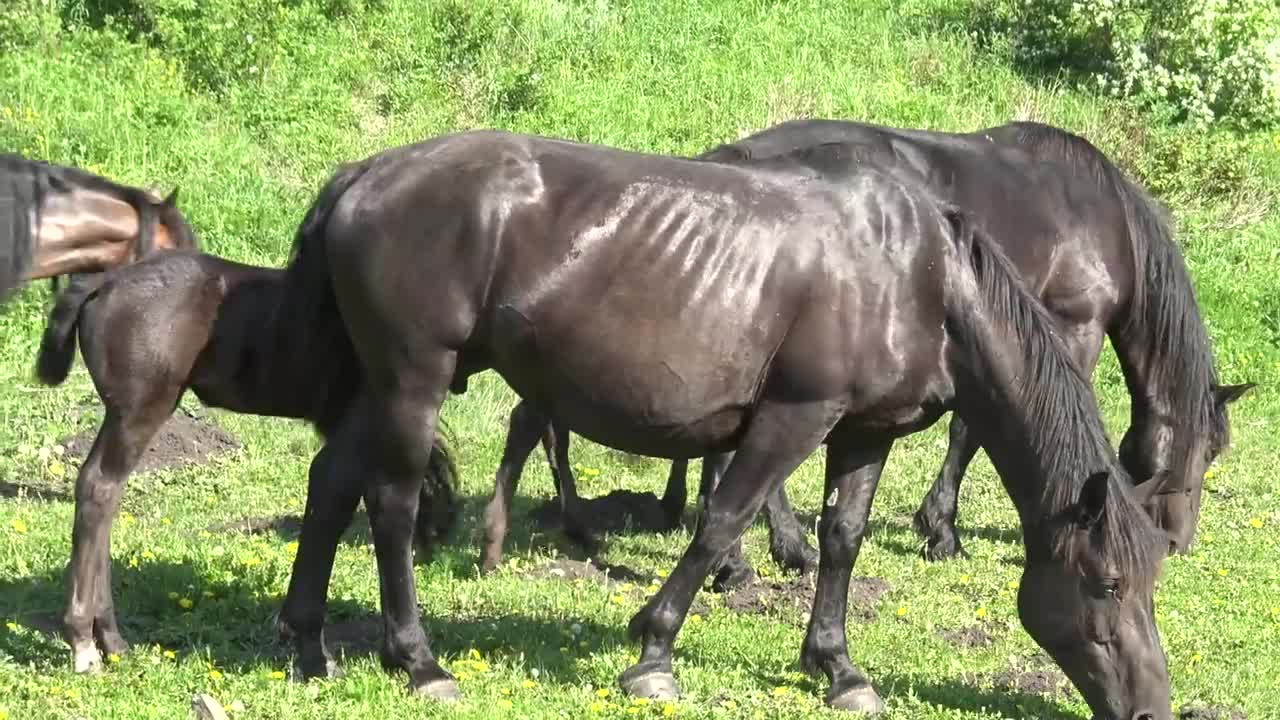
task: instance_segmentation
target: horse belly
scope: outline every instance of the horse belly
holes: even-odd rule
[[[624,320],[605,312],[589,317],[531,320],[523,313],[509,306],[498,310],[493,343],[493,366],[518,394],[580,435],[602,444],[629,452],[656,457],[691,457],[732,447],[751,412],[758,385],[768,361],[770,348],[748,333],[725,332],[644,317],[641,311]]]

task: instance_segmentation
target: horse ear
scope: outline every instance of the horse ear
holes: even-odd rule
[[[1213,393],[1216,405],[1220,408],[1239,399],[1250,390],[1256,387],[1256,383],[1249,382],[1243,384],[1219,386],[1215,385],[1213,388]]]
[[[1110,472],[1106,471],[1101,471],[1093,474],[1086,480],[1080,494],[1077,504],[1077,522],[1081,528],[1091,528],[1097,525],[1102,519],[1104,513],[1109,487]]]

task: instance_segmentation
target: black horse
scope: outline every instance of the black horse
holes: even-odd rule
[[[37,377],[48,386],[64,382],[75,356],[77,333],[86,366],[105,407],[105,416],[93,446],[78,473],[63,634],[71,648],[76,673],[101,668],[102,653],[123,653],[129,648],[117,624],[111,588],[110,532],[128,475],[188,388],[206,405],[246,413],[310,420],[322,436],[330,434],[360,381],[354,374],[324,375],[326,370],[351,371],[354,367],[332,365],[311,353],[310,329],[274,322],[284,286],[284,271],[244,265],[186,249],[155,254],[137,263],[102,274],[76,278],[53,306],[38,356]],[[443,444],[436,447],[421,490],[437,512],[420,514],[417,540],[423,556],[430,556],[432,541],[446,533],[452,520],[454,465]]]
[[[1166,720],[1171,716],[1168,672],[1153,615],[1153,584],[1168,547],[1108,444],[1093,394],[1045,310],[1021,284],[1001,249],[908,177],[864,163],[830,183],[814,172],[748,169],[508,133],[477,130],[388,150],[339,170],[323,189],[299,231],[283,297],[299,311],[288,322],[329,329],[335,304],[351,339],[322,354],[335,362],[358,362],[365,381],[310,485],[304,527],[279,623],[295,643],[303,672],[320,673],[330,664],[321,633],[333,550],[362,492],[369,513],[380,577],[384,664],[408,670],[411,688],[432,697],[457,698],[458,686],[432,655],[419,618],[409,544],[436,421],[445,396],[476,372],[494,368],[517,392],[572,430],[606,446],[655,457],[686,458],[737,450],[710,497],[692,543],[662,587],[633,618],[628,631],[644,642],[640,661],[619,678],[628,693],[657,697],[676,695],[671,658],[675,636],[704,578],[775,489],[815,448],[827,444],[827,480],[819,532],[821,560],[802,664],[830,678],[829,705],[876,712],[883,703],[847,653],[847,591],[881,470],[895,438],[924,429],[950,408],[962,415],[993,460],[1020,515],[1027,550],[1018,608],[1026,630],[1057,660],[1100,718]]]
[[[919,176],[935,194],[965,210],[1009,255],[1020,274],[1055,317],[1076,363],[1091,377],[1106,335],[1118,355],[1131,398],[1131,423],[1120,445],[1120,459],[1138,481],[1158,476],[1164,485],[1148,508],[1159,525],[1170,531],[1173,552],[1189,549],[1197,526],[1205,471],[1230,442],[1227,406],[1255,385],[1219,385],[1207,332],[1166,212],[1087,140],[1061,129],[1039,123],[1017,122],[965,134],[910,130],[831,120],[789,121],[697,156],[699,160],[747,166],[807,148],[815,151],[798,160],[820,170],[825,164],[863,161],[894,165]],[[500,561],[508,509],[522,465],[540,437],[544,438],[569,536],[590,548],[567,455],[569,436],[525,400],[512,413],[507,445],[487,513],[482,568],[492,568]],[[928,540],[924,555],[933,560],[964,554],[955,526],[960,481],[979,446],[960,416],[952,414],[947,456],[913,521],[918,532]],[[782,488],[766,500],[765,515],[771,530],[771,555],[786,568],[812,570],[817,560]],[[674,528],[686,502],[687,460],[675,460],[661,502]],[[737,550],[730,555],[716,584],[733,585],[750,576],[750,569]],[[731,455],[704,457],[701,497],[718,479]]]
[[[132,262],[157,250],[200,247],[196,236],[176,205],[177,189],[163,199],[149,191],[116,182],[78,168],[31,160],[19,155],[0,153],[0,301],[26,282],[69,274],[97,272]]]

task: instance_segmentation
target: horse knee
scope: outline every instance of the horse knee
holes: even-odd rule
[[[825,545],[842,558],[847,554],[850,555],[862,540],[866,527],[865,521],[849,518],[842,518],[826,525],[822,529],[822,537]]]

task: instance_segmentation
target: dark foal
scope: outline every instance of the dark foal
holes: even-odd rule
[[[367,380],[332,444],[353,476],[324,493],[311,489],[307,513],[346,519],[361,491],[369,509],[380,576],[384,662],[408,671],[412,689],[436,698],[457,698],[459,687],[433,656],[419,617],[409,544],[436,420],[447,393],[476,372],[494,368],[521,397],[594,442],[644,456],[678,458],[737,451],[707,502],[693,541],[663,586],[632,619],[628,632],[643,643],[640,659],[619,681],[633,695],[673,697],[673,641],[701,584],[776,488],[820,445],[828,446],[817,591],[801,656],[804,667],[828,676],[830,706],[876,712],[883,703],[847,652],[847,593],[881,471],[894,439],[927,427],[950,408],[967,418],[1002,477],[1022,520],[1027,555],[1018,611],[1028,632],[1055,658],[1103,720],[1169,720],[1169,678],[1154,618],[1153,585],[1169,542],[1139,506],[1139,497],[1107,442],[1094,397],[1043,307],[1022,287],[1000,249],[907,177],[864,163],[829,182],[811,171],[769,172],[487,130],[455,134],[393,149],[340,169],[325,187],[295,243],[298,306],[338,307]],[[327,566],[339,528],[313,534],[305,528],[281,618],[304,658],[320,651]],[[301,327],[321,321],[315,312],[294,319]]]
[[[1120,457],[1129,473],[1138,480],[1159,476],[1164,484],[1149,508],[1158,524],[1170,531],[1174,552],[1190,548],[1198,518],[1205,472],[1230,441],[1227,405],[1245,394],[1254,384],[1219,386],[1207,334],[1184,263],[1164,211],[1088,141],[1057,128],[1035,123],[1014,123],[966,134],[898,129],[842,121],[808,120],[783,123],[700,155],[697,160],[756,167],[784,155],[818,170],[864,159],[915,173],[933,192],[967,212],[1006,250],[1023,278],[1053,313],[1079,366],[1091,376],[1107,335],[1118,353],[1132,399],[1131,424],[1120,445]],[[552,466],[569,535],[589,549],[594,546],[579,517],[576,485],[567,458],[568,435],[524,400],[513,410],[507,447],[485,518],[484,570],[500,563],[509,505],[520,470],[540,435],[565,458]],[[947,456],[913,523],[926,540],[925,557],[937,560],[965,554],[955,526],[961,477],[979,448],[961,417],[952,413]],[[790,505],[784,487],[764,502],[772,557],[784,568],[811,572],[818,561]],[[686,502],[687,459],[674,460],[661,502],[674,528]],[[717,576],[716,587],[735,585],[753,574],[736,544]],[[721,475],[731,455],[704,457],[698,507]]]
[[[144,189],[121,184],[77,168],[31,160],[19,155],[0,153],[0,299],[29,281],[69,274],[97,272],[132,262],[157,250],[200,247],[196,236],[176,205],[176,189],[164,200]]]
[[[313,338],[308,329],[274,323],[284,287],[284,271],[248,266],[192,251],[173,251],[108,273],[75,279],[54,306],[40,349],[36,375],[49,386],[65,381],[75,356],[77,329],[84,361],[105,407],[105,417],[88,457],[79,471],[63,634],[72,649],[76,673],[100,668],[102,653],[123,653],[128,648],[117,623],[111,589],[110,533],[127,477],[188,388],[206,405],[246,413],[311,420],[322,434],[328,434],[358,383],[358,367],[328,362],[330,358],[350,356],[350,350],[333,351],[324,341],[347,343],[344,333]],[[443,514],[421,515],[417,539],[425,554],[430,552],[430,541],[448,530],[454,468],[443,447],[434,450],[422,493],[444,497]],[[324,482],[319,459],[313,469],[313,482]]]

